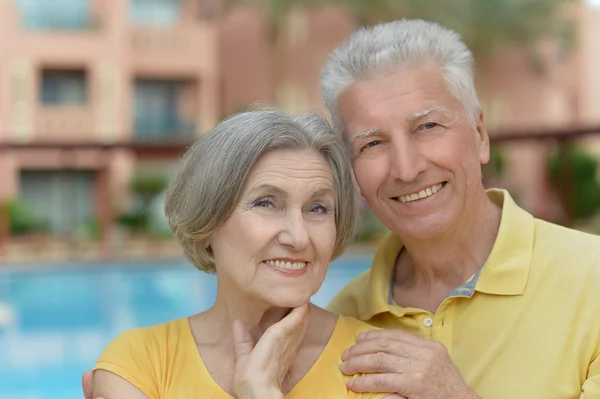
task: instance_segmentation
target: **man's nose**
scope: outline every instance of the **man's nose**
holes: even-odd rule
[[[416,145],[412,139],[408,137],[404,137],[398,138],[392,143],[392,151],[390,155],[390,175],[394,178],[406,182],[411,182],[415,180],[419,174],[423,172],[427,167],[427,161],[418,145]]]

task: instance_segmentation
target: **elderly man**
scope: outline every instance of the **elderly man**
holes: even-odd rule
[[[370,332],[345,353],[341,371],[375,373],[352,381],[351,390],[397,392],[408,398],[543,398],[600,398],[600,238],[541,221],[517,206],[507,191],[483,189],[481,165],[489,161],[489,139],[474,85],[472,55],[457,34],[432,23],[418,20],[403,20],[358,31],[332,53],[322,72],[322,92],[336,129],[347,141],[360,192],[391,232],[379,247],[370,270],[349,283],[329,304],[329,310],[360,319],[387,330]]]
[[[368,332],[344,354],[341,369],[346,374],[367,373],[351,382],[349,388],[359,392],[396,392],[409,399],[600,398],[600,238],[538,220],[518,206],[506,191],[483,189],[481,165],[489,161],[489,139],[474,86],[472,54],[456,34],[435,24],[418,20],[403,20],[357,31],[333,53],[323,69],[322,92],[335,127],[347,142],[360,192],[391,232],[374,256],[372,269],[349,283],[328,305],[331,311],[360,319],[385,330]]]

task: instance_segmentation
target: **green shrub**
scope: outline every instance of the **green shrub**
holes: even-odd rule
[[[131,183],[131,188],[134,193],[145,198],[151,199],[162,192],[166,189],[168,180],[167,176],[161,173],[155,173],[146,172],[142,173],[139,173],[134,176]]]
[[[597,171],[599,162],[597,158],[583,150],[573,146],[569,146],[561,152],[557,151],[550,154],[548,166],[550,181],[557,194],[565,206],[568,206],[569,198],[571,198],[571,209],[565,209],[571,219],[576,220],[586,219],[592,217],[596,212],[600,211],[600,185],[597,180]],[[566,190],[570,187],[570,193]]]
[[[482,165],[482,172],[484,179],[498,179],[503,177],[505,171],[505,167],[506,163],[505,156],[503,150],[497,146],[492,146],[490,150],[490,161],[486,164]]]
[[[362,212],[361,212],[358,229],[357,233],[354,240],[359,243],[368,244],[378,240],[389,231],[372,210],[368,209]]]
[[[148,227],[148,218],[147,213],[143,212],[127,212],[119,215],[116,220],[118,224],[126,228],[132,232],[138,233],[147,231]]]
[[[166,190],[168,183],[168,177],[166,173],[145,171],[136,173],[130,183],[130,187],[135,197],[134,205],[132,210],[121,214],[116,218],[116,222],[121,226],[134,233],[152,234],[151,212],[152,203]]]
[[[38,214],[34,208],[25,202],[19,199],[15,199],[8,202],[9,227],[11,235],[23,235],[34,232],[44,230],[47,228],[47,222],[40,216]]]

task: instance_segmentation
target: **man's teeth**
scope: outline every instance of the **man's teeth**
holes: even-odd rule
[[[399,197],[400,201],[404,203],[406,202],[410,202],[416,200],[425,198],[430,196],[436,193],[443,187],[443,183],[441,183],[432,186],[426,189],[419,192],[420,193],[415,193],[408,195],[404,195]]]
[[[276,260],[267,260],[265,263],[279,268],[286,269],[296,270],[303,269],[308,264],[305,262],[291,262]]]

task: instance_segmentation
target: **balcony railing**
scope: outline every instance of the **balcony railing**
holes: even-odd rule
[[[182,120],[178,118],[165,117],[163,118],[137,118],[134,125],[134,139],[137,141],[152,141],[156,142],[167,141],[178,141],[185,142],[194,140],[196,136],[196,126],[195,122]]]
[[[93,110],[89,107],[84,107],[69,106],[65,107],[39,107],[35,116],[35,140],[48,141],[62,141],[66,140],[89,141],[95,140]]]
[[[136,27],[132,32],[132,48],[134,52],[148,53],[157,52],[182,52],[191,51],[196,43],[194,30],[185,27]]]

